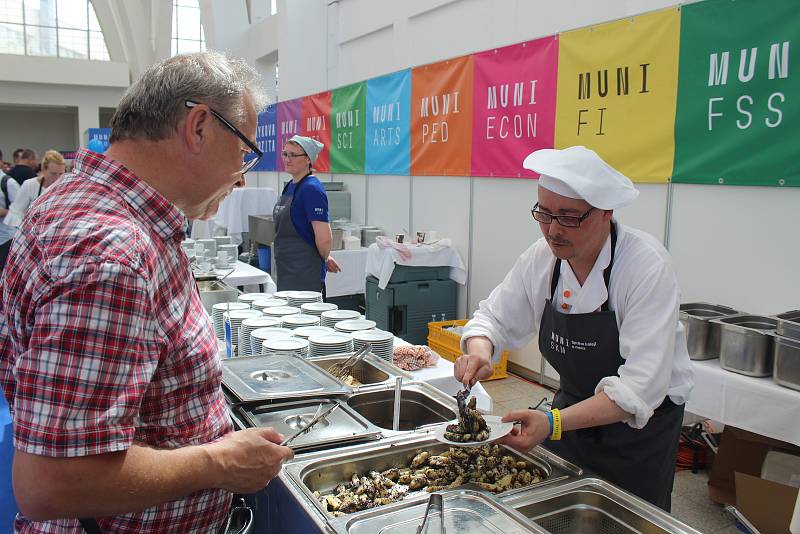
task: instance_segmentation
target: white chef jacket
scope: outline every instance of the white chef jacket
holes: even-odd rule
[[[560,313],[589,313],[598,310],[608,297],[610,310],[615,312],[619,333],[620,354],[625,361],[618,369],[618,376],[603,377],[597,385],[595,393],[602,391],[622,409],[633,416],[624,422],[635,428],[642,428],[667,395],[676,405],[685,403],[694,384],[684,329],[679,320],[680,292],[670,256],[660,243],[647,233],[614,222],[617,229],[617,243],[608,291],[605,286],[603,271],[609,265],[611,241],[609,236],[583,286],[579,284],[568,262],[562,260],[559,280],[553,300]],[[469,337],[484,336],[490,339],[494,347],[493,361],[498,361],[503,348],[521,348],[538,335],[546,299],[550,298],[551,275],[556,259],[545,239],[541,238],[522,254],[505,278],[480,305],[472,320],[466,325],[462,337],[462,352]],[[568,310],[561,309],[563,302],[570,306]],[[568,289],[570,297],[563,296]]]
[[[9,208],[9,212],[5,219],[4,224],[18,228],[21,224],[27,210],[35,199],[39,198],[40,183],[38,177],[34,177],[24,181]],[[50,186],[41,188],[41,194],[44,194]]]

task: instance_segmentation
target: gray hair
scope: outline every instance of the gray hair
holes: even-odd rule
[[[148,68],[136,82],[132,84],[123,96],[111,121],[111,142],[126,139],[144,139],[154,141],[165,139],[176,129],[185,112],[185,100],[192,100],[209,105],[231,122],[238,125],[244,118],[246,113],[243,97],[247,93],[252,99],[258,113],[267,105],[267,98],[261,85],[261,80],[255,69],[243,60],[215,51],[178,55],[155,64]]]

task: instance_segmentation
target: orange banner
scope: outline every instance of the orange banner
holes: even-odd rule
[[[331,133],[330,121],[332,100],[331,99],[331,90],[302,98],[302,108],[301,127],[302,135],[313,138],[321,142],[324,146],[312,167],[318,172],[330,172],[330,155]]]
[[[473,56],[466,56],[412,69],[411,148],[410,170],[412,175],[452,175],[469,176],[471,161],[473,78]]]

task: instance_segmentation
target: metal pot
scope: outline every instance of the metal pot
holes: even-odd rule
[[[696,360],[705,360],[720,357],[720,349],[721,329],[719,325],[711,322],[709,320],[740,314],[737,310],[724,306],[701,302],[680,304],[680,319],[686,330],[688,351],[691,359]]]
[[[774,371],[773,378],[776,383],[783,386],[800,391],[800,340],[782,336],[776,334],[773,339],[774,345]]]
[[[762,377],[771,376],[773,371],[773,335],[777,322],[774,318],[743,314],[735,316],[711,320],[710,322],[719,324],[722,328],[720,358],[720,365],[723,369],[750,376]]]

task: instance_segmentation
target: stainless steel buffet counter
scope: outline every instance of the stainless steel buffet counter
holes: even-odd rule
[[[279,476],[250,500],[255,509],[256,532],[309,533],[415,532],[423,519],[430,494],[423,484],[409,484],[397,499],[371,499],[367,504],[332,513],[321,499],[361,476],[378,480],[397,468],[418,476],[441,467],[437,462],[469,456],[460,450],[454,450],[434,440],[431,425],[456,418],[457,407],[454,399],[370,354],[356,376],[364,382],[354,387],[326,383],[319,373],[330,375],[325,370],[343,356],[283,361],[278,369],[271,357],[239,358],[222,362],[226,369],[224,383],[233,406],[234,421],[240,426],[271,426],[290,430],[302,427],[320,405],[340,404],[339,416],[310,431],[297,445],[295,458],[285,464]],[[542,533],[546,532],[661,533],[692,533],[697,532],[661,510],[597,478],[539,446],[525,454],[498,445],[473,450],[468,474],[462,480],[480,480],[443,491],[444,523],[447,532]],[[399,430],[392,430],[394,383],[396,377],[403,377]],[[483,473],[504,462],[505,485],[491,475],[483,484]],[[297,386],[306,370],[314,390],[299,394]],[[266,387],[259,395],[241,385],[249,380],[258,382],[256,389]],[[231,369],[239,369],[241,377],[233,378]],[[438,532],[438,521],[427,532]],[[285,384],[285,396],[278,393]]]

